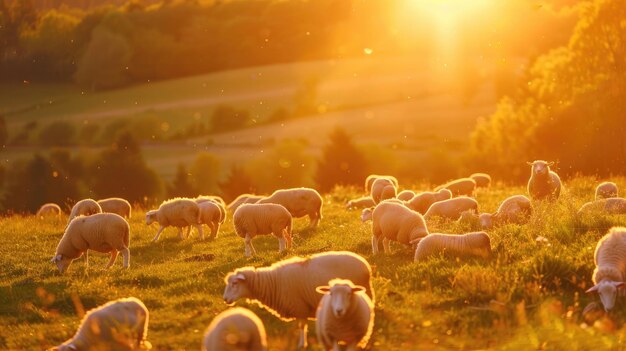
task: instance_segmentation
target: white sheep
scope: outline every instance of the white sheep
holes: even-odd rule
[[[332,279],[327,286],[320,286],[315,290],[324,295],[321,300],[316,313],[316,326],[318,341],[328,350],[338,350],[340,343],[347,345],[345,350],[356,350],[357,347],[365,349],[371,335],[374,323],[374,305],[372,301],[365,293],[365,287],[355,285],[350,280],[338,279]]]
[[[88,250],[92,250],[103,253],[110,253],[110,259],[105,268],[111,267],[114,263],[119,253],[123,255],[123,267],[128,269],[130,257],[129,245],[130,229],[129,225],[124,218],[116,214],[108,213],[100,213],[89,216],[81,216],[74,218],[66,228],[64,234],[57,247],[55,255],[50,262],[55,263],[60,272],[64,273],[73,261],[85,254],[85,263],[88,264]]]
[[[222,207],[226,207],[226,203],[225,202],[220,196],[210,195],[200,195],[194,200],[199,204],[208,201],[218,203],[222,205]]]
[[[438,191],[442,189],[447,189],[451,191],[453,196],[472,196],[475,189],[477,185],[473,178],[460,178],[439,186],[435,188],[435,191]]]
[[[378,243],[382,237],[384,253],[389,253],[390,249],[390,240],[396,241],[409,246],[411,241],[428,235],[428,231],[426,224],[422,215],[406,207],[399,203],[390,201],[383,201],[373,209],[365,209],[362,214],[361,219],[364,222],[371,218],[373,222],[372,225],[372,246],[373,254],[378,254]]]
[[[424,214],[430,207],[434,203],[440,201],[446,200],[452,198],[452,193],[450,190],[443,188],[436,192],[424,192],[417,194],[411,199],[407,201],[405,205],[414,211]]]
[[[614,198],[618,197],[618,185],[613,182],[601,182],[596,188],[595,195],[595,199],[597,200],[607,198]]]
[[[403,190],[397,194],[396,198],[402,201],[406,201],[405,202],[410,200],[416,195],[415,192],[414,192],[410,190]]]
[[[236,306],[221,313],[212,320],[204,335],[202,347],[202,351],[267,351],[267,338],[265,328],[260,318],[250,310]]]
[[[207,225],[211,231],[210,239],[214,240],[213,239],[217,238],[218,232],[220,228],[221,224],[225,222],[226,215],[225,210],[219,202],[206,201],[198,204],[200,212],[200,220],[201,224]]]
[[[182,228],[190,227],[187,236],[191,230],[191,226],[194,226],[198,231],[200,238],[204,239],[201,222],[200,211],[198,204],[194,200],[182,198],[175,198],[163,202],[160,206],[158,210],[151,210],[146,213],[146,224],[149,225],[157,221],[160,226],[152,242],[157,241],[161,233],[166,227],[173,226],[178,228],[179,238],[184,239]]]
[[[279,239],[279,252],[283,252],[286,249],[290,249],[292,241],[292,216],[284,206],[270,203],[263,204],[244,204],[238,207],[233,216],[233,220],[236,233],[245,240],[245,256],[249,257],[257,254],[252,244],[252,240],[255,236],[272,234]]]
[[[372,207],[375,205],[374,200],[369,196],[366,196],[351,200],[346,203],[346,209],[361,209],[365,208]]]
[[[593,280],[594,286],[587,290],[586,293],[598,292],[601,301],[606,311],[610,311],[614,307],[618,289],[623,288],[626,276],[626,228],[622,227],[612,227],[606,235],[601,238],[597,244],[594,256],[594,260],[596,267],[593,273]],[[620,296],[624,296],[624,289],[619,290]]]
[[[489,236],[484,232],[476,232],[461,235],[455,234],[442,234],[438,233],[429,235],[413,242],[413,244],[417,243],[417,247],[415,252],[414,261],[421,261],[426,259],[431,256],[442,254],[454,257],[474,257],[489,258],[491,255],[491,246]]]
[[[248,267],[240,268],[228,274],[225,279],[226,286],[223,298],[227,304],[231,304],[240,299],[247,299],[260,305],[282,320],[287,321],[297,319],[300,332],[298,348],[306,347],[307,319],[315,318],[317,308],[322,296],[316,292],[316,288],[323,285],[327,285],[330,280],[337,278],[348,279],[356,284],[366,288],[366,293],[374,302],[374,297],[371,282],[371,268],[367,261],[359,255],[345,251],[335,252],[331,251],[314,255],[307,258],[295,257],[274,263],[269,267],[260,268]]]
[[[385,175],[380,175],[372,174],[365,178],[365,192],[370,192],[373,184],[376,179],[386,179],[390,180],[393,185],[397,188],[398,188],[399,184],[397,179],[393,176]]]
[[[527,162],[528,165],[531,165],[531,176],[528,182],[528,192],[532,200],[542,200],[547,199],[554,200],[558,199],[562,187],[560,178],[555,172],[550,170],[550,166],[554,165],[554,162],[548,162],[540,160],[537,160],[533,162]]]
[[[486,229],[492,228],[495,225],[501,225],[509,223],[520,224],[524,224],[528,222],[532,213],[532,208],[530,199],[523,195],[515,195],[509,197],[502,202],[495,213],[486,213],[480,214],[479,219],[481,226]]]
[[[371,187],[370,191],[370,195],[373,200],[377,204],[384,200],[397,197],[396,196],[397,191],[396,187],[392,181],[386,178],[379,178],[374,180]]]
[[[120,198],[109,198],[103,199],[97,201],[101,208],[102,212],[109,213],[114,213],[126,218],[131,218],[131,214],[132,208],[131,204],[127,200]]]
[[[60,206],[54,203],[46,203],[40,207],[36,214],[37,218],[41,218],[49,216],[53,216],[60,217],[62,212]]]
[[[257,204],[272,203],[282,205],[289,211],[293,218],[300,218],[306,216],[308,216],[310,220],[310,227],[316,227],[322,218],[322,207],[323,201],[321,196],[316,190],[309,188],[292,188],[290,189],[277,190],[273,194],[258,201]]]
[[[83,318],[79,328],[74,336],[62,344],[51,349],[60,351],[81,350],[148,350],[153,346],[147,340],[149,313],[143,302],[136,298],[130,297],[111,301],[87,312]]]
[[[588,213],[604,212],[606,214],[626,214],[626,198],[609,198],[601,199],[586,203],[579,210],[578,214],[581,215]]]
[[[102,213],[102,210],[99,204],[95,200],[91,199],[84,199],[79,201],[73,206],[68,219],[68,224],[76,217],[81,215],[86,216],[98,213]]]
[[[428,220],[434,217],[442,217],[454,220],[458,220],[463,212],[468,211],[473,211],[478,213],[478,202],[472,198],[462,196],[446,200],[436,202],[430,206],[430,207],[423,217]]]
[[[245,203],[255,203],[259,201],[260,199],[264,198],[264,196],[249,194],[241,194],[227,206],[228,210],[232,211],[233,212],[241,205]]]
[[[478,188],[485,187],[489,187],[491,183],[491,177],[489,174],[483,173],[474,173],[469,176],[469,177],[475,181],[477,189]]]

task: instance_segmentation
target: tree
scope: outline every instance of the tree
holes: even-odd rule
[[[227,105],[220,105],[215,108],[210,120],[211,130],[215,132],[219,132],[233,130],[247,126],[251,122],[250,113],[245,110],[239,110]]]
[[[190,169],[192,185],[201,195],[213,195],[219,193],[219,187],[218,183],[221,175],[221,163],[219,158],[212,154],[207,152],[200,152],[196,157]]]
[[[167,195],[169,198],[180,197],[195,197],[198,195],[198,191],[192,186],[190,178],[191,174],[187,170],[183,163],[179,163],[177,167],[177,171],[174,179],[171,184],[168,184],[167,189]]]
[[[318,163],[317,172],[315,179],[321,191],[325,192],[330,190],[336,185],[351,185],[360,186],[367,175],[367,164],[363,155],[354,145],[351,138],[344,129],[338,128],[333,131],[329,137],[329,143],[323,148],[321,157]]]
[[[256,189],[254,185],[253,180],[250,175],[246,172],[244,168],[238,165],[231,166],[229,174],[225,181],[218,183],[225,201],[231,201],[241,194],[246,193],[255,193]]]

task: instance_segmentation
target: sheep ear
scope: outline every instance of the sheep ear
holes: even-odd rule
[[[416,238],[418,239],[411,240],[410,243],[412,245],[417,244],[424,238]]]
[[[356,286],[352,288],[352,291],[353,293],[362,292],[366,291],[365,287],[361,286]]]
[[[245,275],[242,274],[242,273],[238,273],[235,275],[235,279],[242,281],[245,281],[246,279]]]
[[[587,290],[586,293],[590,293],[595,292],[598,290],[598,286],[596,285],[594,285],[594,286]]]
[[[620,288],[624,287],[625,283],[623,282],[618,282],[614,283],[614,285],[616,288]]]
[[[548,166],[552,166],[556,163],[554,162],[548,162],[547,164]]]
[[[526,161],[527,165],[533,165],[534,163],[535,162],[531,162],[527,161],[527,163]]]
[[[330,291],[330,287],[328,286],[320,286],[316,288],[316,292],[320,293],[321,294],[325,294],[329,292]]]
[[[78,350],[77,346],[73,344],[69,344],[68,347],[68,349],[76,351]]]
[[[59,254],[57,255],[52,258],[50,262],[53,263],[55,263],[62,260],[62,256],[63,255]]]

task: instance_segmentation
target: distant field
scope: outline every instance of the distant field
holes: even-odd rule
[[[149,242],[158,228],[145,226],[142,210],[136,210],[131,221],[131,269],[121,270],[121,259],[108,271],[101,270],[108,258],[91,254],[89,268],[79,258],[62,277],[49,261],[65,226],[65,219],[40,221],[32,217],[7,217],[0,228],[0,306],[0,348],[8,350],[44,349],[70,337],[78,327],[77,302],[88,309],[115,298],[134,295],[144,301],[151,313],[148,337],[156,350],[198,350],[203,332],[215,315],[227,308],[222,299],[224,275],[235,268],[245,266],[264,266],[293,255],[304,255],[331,250],[350,250],[364,256],[373,266],[376,297],[376,319],[370,350],[424,350],[616,350],[624,348],[624,330],[604,319],[591,326],[583,323],[582,309],[597,296],[584,294],[591,283],[594,249],[597,241],[611,225],[624,224],[625,216],[598,216],[594,218],[580,218],[576,213],[578,206],[593,198],[594,179],[578,178],[565,183],[567,190],[554,206],[536,206],[531,222],[525,226],[509,225],[490,231],[495,258],[487,261],[434,258],[426,262],[414,263],[412,249],[392,242],[392,254],[371,255],[370,224],[361,224],[358,212],[343,209],[345,199],[360,195],[358,191],[341,190],[325,196],[324,217],[318,230],[306,230],[307,219],[296,219],[293,250],[284,256],[277,254],[277,239],[269,237],[256,238],[254,243],[260,256],[250,259],[243,258],[243,240],[234,234],[230,218],[215,242],[202,242],[195,236],[180,242],[173,229],[166,230],[157,244]],[[294,350],[297,337],[296,323],[283,323],[259,307],[240,301],[238,305],[250,308],[262,318],[268,331],[270,350]],[[494,211],[502,199],[513,194],[524,193],[524,188],[497,185],[476,195],[483,211]],[[428,224],[431,232],[459,233],[476,229],[456,222],[433,222]],[[321,350],[315,339],[314,323],[310,322],[310,350]],[[534,240],[539,235],[548,239],[547,245]],[[623,302],[616,313],[621,316],[626,310]],[[626,178],[616,180],[622,188],[626,186]]]

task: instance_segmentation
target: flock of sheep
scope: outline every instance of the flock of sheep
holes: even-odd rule
[[[477,187],[490,187],[490,175],[479,173],[453,181],[426,192],[417,193],[407,190],[398,193],[398,180],[392,176],[372,175],[364,181],[368,196],[349,201],[345,206],[349,209],[362,208],[361,221],[372,221],[372,253],[378,254],[380,241],[386,254],[392,241],[413,246],[415,250],[414,261],[422,261],[438,255],[484,259],[491,256],[490,237],[486,231],[458,234],[428,232],[428,222],[437,217],[453,220],[474,219],[485,230],[508,223],[523,224],[528,222],[532,213],[532,201],[554,201],[561,195],[561,180],[546,161],[536,161],[531,164],[531,174],[528,184],[528,195],[514,195],[504,200],[495,213],[480,213],[478,202],[472,197]],[[375,295],[371,284],[372,269],[364,258],[352,252],[335,251],[316,254],[306,258],[295,257],[277,262],[266,268],[243,267],[235,270],[225,277],[224,301],[230,305],[241,299],[253,300],[283,321],[297,320],[300,333],[297,347],[304,348],[307,343],[307,319],[315,319],[318,341],[328,350],[339,350],[343,344],[348,351],[366,347],[373,328]],[[291,247],[292,219],[308,216],[314,229],[322,218],[322,198],[313,188],[280,189],[267,197],[244,194],[227,206],[220,197],[202,196],[194,199],[178,198],[163,202],[158,209],[146,212],[146,224],[157,222],[160,226],[153,240],[157,240],[165,227],[177,227],[181,238],[188,237],[194,226],[203,240],[202,224],[211,228],[210,238],[215,239],[229,209],[232,213],[235,232],[244,240],[245,256],[256,255],[251,239],[258,235],[273,235],[278,239],[281,252]],[[61,272],[65,272],[73,260],[92,250],[111,254],[108,268],[114,263],[119,252],[123,255],[125,269],[130,265],[129,237],[130,228],[126,219],[131,216],[131,205],[123,199],[114,198],[97,201],[86,199],[78,202],[72,209],[67,227],[52,260]],[[136,297],[111,301],[87,313],[74,337],[54,350],[116,349],[128,350],[152,347],[146,339],[148,324],[148,309]],[[266,333],[262,322],[252,311],[242,308],[231,308],[217,316],[208,327],[204,337],[203,350],[267,350]],[[595,253],[596,268],[592,277],[594,284],[587,292],[598,292],[605,311],[614,307],[619,288],[623,287],[626,271],[626,228],[614,227],[598,242]],[[596,188],[596,200],[582,206],[581,212],[599,211],[626,214],[626,199],[619,198],[617,185],[606,181]],[[60,214],[60,208],[53,204],[45,204],[37,215]]]

